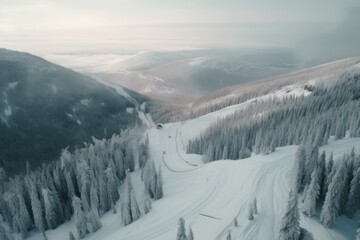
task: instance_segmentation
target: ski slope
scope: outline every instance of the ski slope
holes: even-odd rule
[[[164,197],[154,202],[152,211],[133,223],[124,227],[122,223],[118,204],[118,214],[110,212],[104,215],[101,220],[103,227],[95,233],[89,235],[84,239],[91,240],[123,240],[164,240],[175,239],[177,231],[178,220],[181,216],[185,219],[187,228],[191,226],[196,240],[224,240],[230,230],[233,239],[276,239],[281,221],[286,205],[289,191],[293,178],[292,170],[297,146],[290,146],[279,148],[273,153],[266,155],[257,155],[247,159],[235,161],[231,160],[218,161],[203,165],[200,155],[186,153],[186,143],[219,119],[246,107],[251,101],[231,106],[194,119],[175,123],[165,124],[163,129],[159,130],[154,127],[150,127],[147,132],[150,144],[150,153],[157,166],[161,166],[164,180]],[[320,224],[318,219],[314,218],[310,219],[301,213],[301,226],[313,233],[315,239],[334,239],[339,240],[354,239],[357,226],[356,221],[340,217],[333,229],[327,229]],[[327,151],[328,156],[332,150],[335,159],[354,148],[359,151],[360,138],[347,138],[339,141],[330,140],[328,145],[319,149]],[[59,240],[68,239],[68,234],[70,230],[75,233],[74,221],[70,221],[56,229],[47,232],[50,240]],[[253,221],[247,220],[249,205],[255,197],[257,199],[258,213]],[[238,218],[239,226],[234,228],[233,219]],[[295,88],[291,91],[296,94],[302,94],[300,89]],[[149,125],[155,126],[147,116],[143,116],[145,121],[149,121]],[[41,239],[38,234],[34,234],[30,239]],[[273,93],[279,97],[285,96],[283,92]],[[139,171],[136,171],[133,178],[138,180]],[[265,99],[274,95],[260,97]],[[138,106],[140,110],[145,106]],[[139,199],[142,193],[138,192]]]

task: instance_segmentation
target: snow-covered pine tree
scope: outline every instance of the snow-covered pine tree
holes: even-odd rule
[[[159,199],[163,197],[163,185],[162,172],[161,167],[160,167],[158,172],[156,176],[156,186],[155,195],[154,199],[156,200]]]
[[[87,213],[87,222],[90,223],[91,227],[90,229],[89,227],[89,232],[95,232],[99,229],[100,229],[102,225],[100,220],[98,212],[94,209],[91,209],[90,212]]]
[[[226,240],[232,240],[231,233],[229,230]]]
[[[87,225],[87,221],[85,212],[84,212],[81,199],[76,196],[73,196],[73,204],[74,214],[78,235],[80,239],[85,237],[85,236],[88,232]]]
[[[296,178],[295,182],[296,188],[298,191],[304,187],[303,185],[303,181],[305,173],[306,155],[306,151],[304,146],[302,145],[300,145],[297,150],[295,158],[294,173],[296,174]]]
[[[254,198],[252,205],[253,209],[253,213],[256,214],[258,213],[257,202],[256,198]]]
[[[140,145],[139,148],[139,167],[142,168],[144,167],[149,157],[149,152],[148,154],[149,150],[148,143],[148,137],[147,140],[145,143]]]
[[[110,209],[111,205],[110,205],[111,203],[108,197],[106,181],[105,180],[105,173],[100,171],[98,179],[99,183],[99,202],[101,215],[102,214],[108,210]]]
[[[57,216],[55,211],[55,207],[56,208],[60,207],[54,205],[54,201],[52,198],[51,200],[52,196],[53,195],[49,194],[50,189],[44,189],[43,187],[42,192],[44,204],[45,214],[45,218],[47,226],[50,229],[55,229],[58,223],[57,220]]]
[[[319,168],[315,167],[311,176],[311,181],[307,190],[305,194],[304,200],[302,206],[302,211],[307,215],[310,217],[312,217],[315,212],[316,202],[318,198],[319,194],[319,178],[318,169]]]
[[[144,207],[143,207],[145,215],[146,213],[147,215],[148,211],[149,213],[152,207],[152,203],[150,198],[148,194],[145,194],[144,203],[143,202]]]
[[[346,205],[346,215],[350,218],[352,218],[357,210],[359,209],[360,199],[360,168],[358,168],[358,169],[354,171],[353,177],[351,181],[349,196]]]
[[[130,175],[128,175],[128,197],[130,201],[130,207],[131,211],[132,221],[135,221],[140,218],[141,215],[134,191],[133,192],[133,187],[131,182]]]
[[[98,213],[99,215],[99,201],[97,185],[95,181],[93,180],[91,185],[90,194],[91,209]]]
[[[123,203],[121,208],[122,212],[122,218],[124,225],[127,225],[131,223],[139,218],[141,214],[138,205],[135,195],[133,191],[130,174],[129,173],[126,180],[127,184],[127,189],[125,199]]]
[[[188,235],[187,240],[194,240],[194,237],[193,232],[191,227],[189,227],[189,231]]]
[[[155,199],[156,192],[157,186],[157,175],[155,165],[153,161],[148,161],[145,166],[143,171],[144,171],[143,177],[145,186],[145,190],[146,190],[150,197]]]
[[[325,197],[325,195],[320,195],[324,192],[323,188],[325,187],[326,175],[326,155],[325,151],[323,151],[318,160],[318,164],[317,169],[319,178],[318,180],[320,189],[320,193],[319,198],[320,196],[323,200]]]
[[[25,202],[25,200],[22,194],[20,193],[18,193],[17,196],[19,204],[19,218],[21,221],[22,229],[26,230],[22,233],[22,234],[25,239],[27,232],[27,230],[31,225],[32,224],[30,216],[27,208]]]
[[[69,240],[75,240],[75,238],[72,232],[70,230],[69,235]]]
[[[0,239],[3,240],[12,240],[13,238],[13,237],[10,232],[9,228],[5,222],[4,223],[3,218],[0,214]]]
[[[178,224],[178,228],[176,240],[187,240],[186,232],[185,227],[185,220],[181,217],[179,220]]]
[[[115,204],[119,197],[119,193],[118,193],[115,175],[115,171],[112,168],[110,164],[109,164],[108,168],[105,171],[105,172],[107,183],[106,182],[107,188],[108,199],[110,202],[111,208],[115,209]]]
[[[252,205],[249,209],[248,216],[248,220],[252,221],[253,219],[254,221],[254,215],[253,208]]]
[[[234,218],[234,226],[237,227],[238,227],[238,222],[237,218]]]
[[[324,183],[322,191],[322,195],[325,200],[325,198],[326,194],[328,189],[328,187],[331,181],[332,175],[333,165],[334,163],[333,158],[333,154],[332,152],[327,162],[326,163],[325,174],[324,179]]]
[[[339,194],[343,188],[345,183],[345,179],[344,177],[346,173],[345,166],[345,161],[338,161],[335,170],[335,174],[332,178],[331,182],[329,185],[328,189],[322,209],[321,213],[320,218],[321,223],[325,225],[327,227],[332,227],[335,222],[336,218],[341,210],[340,208],[341,194]]]
[[[314,169],[318,163],[319,151],[319,147],[315,145],[308,145],[310,144],[306,145],[307,152],[306,157],[305,169],[304,174],[304,183],[306,184],[310,184],[311,179],[311,175]]]
[[[131,173],[132,172],[135,170],[135,161],[134,146],[129,144],[128,144],[126,149],[126,153],[125,157],[127,166]]]
[[[299,239],[300,231],[300,219],[298,207],[297,195],[296,191],[290,190],[289,197],[285,214],[283,217],[279,234],[279,240],[297,240]]]
[[[73,180],[71,176],[71,174],[69,170],[66,170],[64,171],[67,189],[67,195],[68,199],[72,199],[72,196],[75,195],[75,190]]]
[[[31,204],[34,221],[35,224],[39,231],[42,232],[44,239],[47,239],[47,237],[45,233],[45,225],[43,217],[43,211],[41,203],[39,199],[38,192],[35,184],[32,180],[31,185],[30,194]]]
[[[130,224],[132,222],[131,211],[129,204],[127,201],[128,201],[128,198],[126,197],[124,202],[121,205],[121,214],[122,222],[125,226]]]
[[[313,237],[313,236],[310,232],[303,228],[301,228],[299,240],[314,240]]]

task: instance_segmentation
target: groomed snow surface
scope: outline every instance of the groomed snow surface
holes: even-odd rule
[[[84,239],[91,240],[168,240],[176,238],[179,217],[185,218],[187,230],[190,225],[196,240],[225,240],[229,230],[232,235],[232,239],[276,239],[277,237],[282,217],[284,213],[293,176],[292,170],[297,146],[278,147],[275,152],[268,155],[257,155],[247,159],[235,161],[231,160],[217,161],[204,165],[201,160],[201,156],[193,154],[186,154],[186,144],[188,140],[197,136],[216,120],[244,107],[245,103],[236,105],[184,122],[165,124],[163,129],[150,128],[147,133],[149,137],[151,156],[157,165],[162,167],[164,182],[164,198],[153,202],[153,210],[125,228],[121,222],[119,203],[117,215],[110,212],[104,215],[101,220],[103,227],[95,233],[90,234]],[[320,208],[316,217],[310,219],[301,213],[301,225],[313,234],[315,239],[334,239],[338,240],[349,239],[354,239],[357,226],[357,218],[350,220],[345,217],[339,217],[333,229],[327,229],[319,223],[318,217]],[[360,138],[349,138],[338,141],[332,141],[319,151],[325,150],[328,156],[332,151],[335,159],[350,151],[354,147],[359,150]],[[46,232],[50,240],[68,240],[68,231],[76,232],[73,220],[55,229]],[[257,201],[258,213],[253,221],[247,220],[249,206],[255,197]],[[133,184],[139,184],[139,170],[132,175]],[[41,239],[41,235],[34,232],[30,239]],[[234,227],[233,221],[236,216],[239,223],[238,227]],[[139,199],[142,199],[142,188],[137,193]]]

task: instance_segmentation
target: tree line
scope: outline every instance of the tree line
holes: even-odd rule
[[[291,145],[298,145],[305,142],[320,146],[326,144],[331,136],[335,136],[336,140],[345,137],[347,131],[351,137],[356,137],[360,136],[360,114],[357,110],[360,106],[360,75],[343,75],[335,85],[328,87],[317,87],[310,96],[304,97],[286,97],[282,99],[274,98],[263,101],[256,101],[247,108],[237,112],[230,116],[220,120],[213,125],[197,138],[189,142],[187,152],[205,155],[204,161],[208,162],[223,159],[241,159],[249,157],[252,152],[265,154],[275,151],[276,147]]]
[[[93,139],[93,143],[88,143],[82,148],[71,152],[67,149],[63,150],[59,160],[48,164],[43,164],[41,168],[32,171],[27,164],[27,173],[9,178],[3,169],[0,169],[0,239],[14,239],[12,234],[16,234],[25,239],[31,229],[36,228],[43,234],[44,239],[48,239],[44,230],[54,229],[74,216],[78,238],[83,238],[86,234],[97,231],[101,226],[100,216],[110,210],[117,214],[116,204],[120,199],[121,205],[121,216],[123,225],[128,225],[150,211],[152,199],[160,199],[163,195],[161,169],[156,169],[154,163],[150,159],[148,147],[148,139],[143,137],[143,129],[139,126],[122,131],[119,135],[114,135],[108,140]],[[138,168],[142,170],[141,177],[144,183],[145,195],[144,199],[137,199],[133,189],[140,186],[133,186],[130,173]],[[119,188],[123,184],[127,190],[120,197]],[[74,236],[70,231],[69,238],[73,240]]]

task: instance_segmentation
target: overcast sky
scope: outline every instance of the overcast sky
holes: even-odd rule
[[[293,48],[301,54],[310,58],[321,56],[325,59],[333,59],[360,54],[360,9],[359,0],[305,0],[299,1],[277,0],[167,0],[32,0],[0,0],[0,47],[29,51],[40,54],[70,52],[117,52],[126,51],[226,47],[282,47]]]

